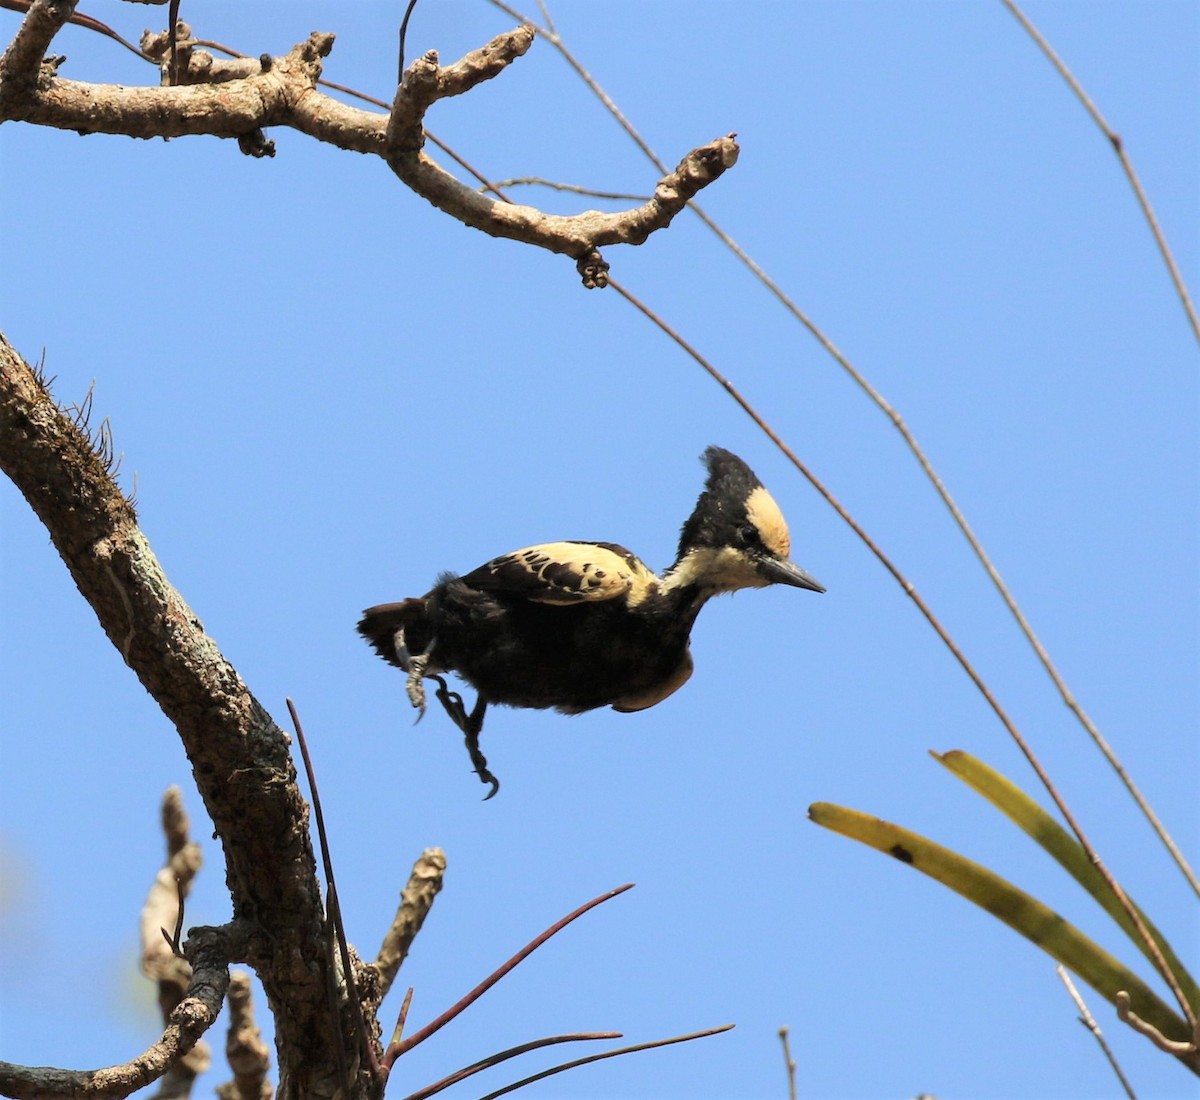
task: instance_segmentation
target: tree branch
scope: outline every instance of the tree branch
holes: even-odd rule
[[[229,1024],[226,1045],[226,1056],[234,1076],[233,1081],[218,1087],[217,1092],[218,1100],[270,1100],[273,1090],[267,1079],[269,1064],[269,1050],[255,1021],[249,976],[239,970],[232,973],[228,994]]]
[[[166,841],[166,860],[151,886],[141,913],[141,967],[143,974],[157,983],[158,1000],[164,1024],[169,1024],[175,1010],[187,994],[193,971],[186,958],[176,952],[184,919],[184,902],[203,860],[200,846],[189,839],[190,827],[180,788],[174,786],[165,791],[161,811],[161,822]],[[211,1053],[206,1042],[200,1041],[170,1066],[160,1080],[154,1100],[189,1097],[196,1078],[211,1065]]]
[[[185,952],[192,964],[193,973],[184,998],[174,1010],[161,1038],[138,1057],[125,1064],[90,1071],[76,1071],[45,1067],[27,1067],[0,1061],[0,1094],[20,1100],[46,1100],[50,1097],[71,1097],[77,1100],[118,1100],[153,1082],[192,1048],[217,1018],[229,983],[228,958],[236,931],[231,925],[220,928],[197,928],[191,935]]]
[[[221,63],[185,42],[177,58],[179,78],[175,86],[133,87],[75,82],[57,76],[57,63],[40,63],[56,31],[73,13],[68,0],[35,0],[19,32],[0,64],[0,121],[21,121],[82,133],[106,133],[141,138],[207,135],[237,139],[244,152],[261,157],[275,152],[261,131],[271,126],[285,126],[342,149],[381,156],[404,184],[452,217],[489,235],[515,240],[579,260],[610,244],[642,245],[653,232],[667,227],[688,201],[736,163],[739,148],[731,134],[693,150],[657,184],[652,199],[628,210],[608,213],[590,210],[569,216],[547,214],[533,207],[496,201],[463,184],[424,153],[424,115],[439,100],[463,94],[498,75],[531,47],[535,30],[526,24],[505,33],[443,68],[432,50],[408,67],[387,116],[348,106],[316,90],[323,60],[333,47],[333,34],[315,32],[282,57]],[[162,53],[162,42],[152,35],[142,43],[148,54]]]
[[[22,87],[23,94],[11,93],[6,84],[0,86],[0,118],[86,133],[105,133],[144,139],[201,135],[235,138],[262,127],[294,124],[298,101],[310,93],[325,104],[333,101],[312,91],[321,70],[320,60],[332,49],[333,35],[315,32],[281,58],[255,62],[256,73],[244,79],[173,87],[94,84],[54,77],[38,86]],[[372,117],[368,111],[356,114]],[[312,115],[313,104],[305,112]]]
[[[379,973],[378,1001],[382,1001],[387,995],[403,962],[433,903],[442,886],[447,863],[445,855],[439,847],[425,850],[415,863],[407,884],[401,894],[401,900],[392,923],[382,942],[377,958],[371,967]]]
[[[83,426],[57,408],[44,383],[0,335],[0,466],[30,503],[111,641],[177,730],[193,768],[195,781],[224,850],[235,919],[253,923],[244,958],[259,972],[275,1020],[281,1070],[296,1074],[279,1082],[282,1097],[331,1095],[332,1035],[347,1005],[328,1005],[322,909],[307,826],[307,808],[297,787],[287,738],[257,702],[167,578],[137,524],[133,506],[119,490]]]
[[[0,113],[5,110],[9,97],[15,98],[34,89],[41,73],[42,62],[54,37],[72,16],[75,5],[74,0],[34,0],[13,41],[0,59]]]

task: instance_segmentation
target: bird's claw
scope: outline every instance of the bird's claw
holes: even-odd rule
[[[491,799],[499,790],[499,781],[488,768],[486,759],[479,748],[477,735],[473,738],[468,735],[465,739],[468,752],[476,773],[482,782],[490,785],[491,789],[484,797],[484,801]]]
[[[481,781],[492,788],[483,800],[488,800],[496,794],[499,788],[499,782],[489,769],[486,760],[479,747],[479,738],[487,701],[480,696],[473,711],[468,714],[460,694],[449,689],[443,676],[427,672],[429,652],[414,655],[406,648],[404,632],[402,627],[395,632],[394,647],[397,661],[407,674],[406,693],[413,707],[418,711],[417,722],[424,716],[427,706],[427,697],[423,681],[426,677],[436,682],[435,695],[451,719],[464,735],[466,746],[474,769]]]
[[[490,785],[491,789],[485,797],[485,801],[493,797],[499,789],[499,781],[489,769],[486,758],[479,747],[479,738],[487,703],[482,696],[478,698],[475,708],[468,714],[459,694],[448,689],[441,677],[431,677],[439,681],[436,697],[454,723],[464,735],[465,744],[473,767],[482,782]]]

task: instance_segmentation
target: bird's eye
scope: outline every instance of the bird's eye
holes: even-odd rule
[[[744,546],[751,546],[756,544],[760,538],[758,530],[753,524],[745,524],[739,528],[737,533],[739,542]]]

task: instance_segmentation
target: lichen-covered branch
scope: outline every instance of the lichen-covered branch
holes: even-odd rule
[[[168,579],[139,528],[133,508],[113,480],[83,427],[57,407],[44,384],[0,335],[0,466],[29,502],[111,641],[176,729],[192,765],[195,781],[222,845],[235,918],[253,927],[242,958],[258,971],[275,1018],[281,1070],[280,1093],[286,1098],[331,1096],[336,1087],[332,1035],[347,1005],[329,1005],[322,906],[307,826],[307,808],[297,787],[288,739],[258,703]]]
[[[627,210],[607,213],[591,210],[570,216],[547,214],[533,207],[494,200],[459,181],[424,153],[424,115],[438,100],[463,94],[501,73],[532,46],[535,31],[528,24],[502,34],[447,67],[430,51],[407,68],[388,115],[347,106],[317,90],[322,60],[332,50],[334,35],[315,32],[283,56],[223,62],[181,40],[176,60],[178,74],[174,86],[135,87],[75,82],[58,75],[61,59],[45,58],[54,35],[74,11],[71,0],[34,0],[21,27],[0,63],[0,121],[18,121],[86,133],[108,133],[140,138],[210,135],[238,140],[243,151],[255,156],[271,156],[275,149],[262,133],[268,127],[288,127],[341,149],[380,156],[402,182],[447,215],[483,232],[581,259],[610,244],[643,244],[653,232],[665,228],[699,190],[709,185],[737,161],[738,148],[732,134],[691,151],[674,171],[659,181],[651,201]],[[163,53],[161,35],[144,39],[144,48],[152,57]]]

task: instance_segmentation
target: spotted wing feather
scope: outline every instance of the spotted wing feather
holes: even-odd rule
[[[461,578],[465,583],[476,589],[509,598],[554,605],[568,605],[624,598],[632,605],[640,601],[658,578],[630,551],[616,544],[563,541],[532,546],[498,557]]]

